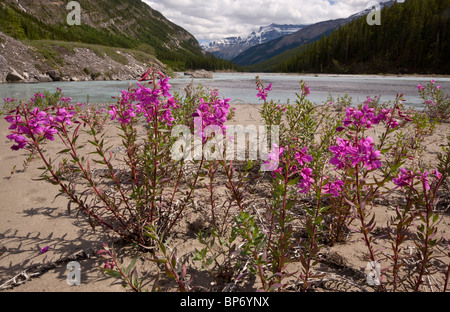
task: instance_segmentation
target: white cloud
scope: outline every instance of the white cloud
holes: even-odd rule
[[[364,9],[372,0],[317,0],[313,1],[307,0],[248,0],[244,1],[228,0],[142,0],[156,10],[160,12],[168,19],[184,28],[196,37],[200,41],[209,41],[231,36],[246,35],[261,26],[273,23],[286,24],[309,24],[331,19],[345,18]],[[379,0],[383,2],[388,0]]]

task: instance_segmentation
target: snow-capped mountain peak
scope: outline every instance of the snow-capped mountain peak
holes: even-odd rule
[[[262,26],[256,31],[252,32],[246,36],[240,36],[223,38],[202,46],[205,51],[210,52],[220,58],[227,59],[231,59],[253,46],[270,41],[295,32],[303,28],[308,25],[289,25],[271,24],[266,26]]]

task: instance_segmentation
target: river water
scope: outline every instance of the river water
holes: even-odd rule
[[[256,96],[255,75],[259,76],[265,85],[273,83],[273,89],[268,98],[281,103],[295,103],[296,93],[300,91],[300,81],[305,80],[311,89],[311,94],[307,97],[312,103],[322,104],[331,96],[335,98],[348,94],[352,99],[353,104],[361,103],[369,96],[373,97],[377,95],[381,96],[382,102],[393,101],[400,92],[406,100],[405,105],[415,107],[419,109],[423,107],[423,102],[417,91],[417,84],[425,85],[432,79],[428,77],[412,76],[376,76],[354,75],[317,75],[234,73],[215,73],[214,79],[193,79],[196,86],[200,84],[211,89],[218,89],[221,97],[230,98],[232,103],[262,103]],[[57,87],[61,88],[65,97],[72,97],[72,103],[82,102],[97,103],[112,103],[116,101],[111,97],[119,95],[121,90],[127,89],[130,84],[135,84],[137,81],[88,81],[86,82],[60,82],[29,84],[0,84],[0,103],[3,103],[2,99],[7,97],[25,100],[31,97],[37,92],[47,90],[54,93]],[[179,73],[179,77],[170,80],[172,91],[183,92],[184,87],[193,80],[190,76]],[[446,93],[450,93],[450,77],[435,77],[436,82]]]

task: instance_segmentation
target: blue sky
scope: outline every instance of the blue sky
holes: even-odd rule
[[[148,4],[154,9],[159,11],[168,19],[184,28],[192,34],[202,43],[211,41],[230,36],[244,36],[259,28],[272,23],[283,24],[309,24],[331,19],[344,18],[365,9],[374,0],[247,0],[243,1],[233,0],[141,0]],[[380,0],[377,2],[384,2],[388,0]]]

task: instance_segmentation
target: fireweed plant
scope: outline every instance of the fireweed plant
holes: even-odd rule
[[[450,96],[442,91],[440,84],[438,86],[433,78],[425,87],[420,84],[417,86],[419,93],[425,104],[425,109],[428,114],[434,119],[442,121],[448,120],[450,117]]]
[[[433,80],[427,87],[418,88],[428,108],[429,116],[404,108],[402,95],[398,95],[392,106],[380,103],[379,95],[353,108],[348,97],[314,106],[307,98],[312,89],[302,80],[295,104],[277,104],[268,99],[273,84],[266,86],[256,77],[257,97],[264,102],[260,112],[266,126],[279,126],[279,141],[261,162],[269,172],[258,172],[257,161],[234,161],[221,158],[226,149],[221,139],[227,132],[227,122],[233,114],[228,99],[220,98],[218,91],[200,89],[184,97],[172,95],[168,77],[151,69],[137,85],[121,92],[116,103],[101,111],[80,103],[75,105],[58,90],[55,94],[37,93],[27,103],[5,98],[5,109],[10,109],[5,119],[10,125],[8,139],[13,141],[12,150],[26,150],[43,162],[41,179],[60,186],[60,195],[67,196],[69,212],[74,208],[95,228],[102,228],[137,246],[136,253],[153,262],[174,282],[179,291],[190,291],[196,288],[195,277],[170,244],[177,227],[186,215],[201,208],[204,223],[196,235],[201,247],[192,252],[192,257],[222,290],[232,291],[250,275],[258,280],[257,287],[264,291],[310,290],[323,276],[316,266],[323,248],[347,242],[351,234],[361,238],[367,249],[367,262],[381,264],[381,274],[373,288],[379,291],[423,290],[437,274],[443,273],[443,285],[439,290],[447,290],[450,264],[436,256],[436,251],[449,244],[438,232],[439,215],[436,209],[440,190],[448,173],[447,149],[440,157],[438,169],[426,169],[423,164],[408,169],[417,147],[445,116],[445,96]],[[146,277],[138,277],[137,256],[125,267],[114,249],[106,245],[99,254],[107,261],[101,269],[111,277],[118,278],[132,291],[143,291]],[[395,213],[386,224],[388,249],[375,248],[374,238],[378,229],[373,207],[394,193],[401,197],[395,205]],[[171,154],[177,133],[171,133],[175,125],[187,125],[194,135],[194,157],[189,149],[181,149],[181,157],[174,159]],[[258,209],[251,205],[255,178],[268,187],[270,195]],[[107,143],[104,125],[108,122],[115,123],[121,140],[120,152]],[[48,150],[56,139],[65,147],[55,155]],[[404,255],[408,241],[413,241],[416,252]],[[416,141],[407,140],[408,127],[413,127]],[[151,291],[160,291],[158,271]],[[215,191],[222,186],[226,188],[222,199]],[[199,197],[205,205],[200,208],[194,204]],[[439,261],[446,272],[436,266]]]
[[[309,286],[308,281],[311,277],[311,270],[319,249],[317,234],[322,228],[323,215],[330,207],[322,207],[320,203],[322,192],[323,170],[309,153],[308,148],[313,145],[314,134],[318,127],[318,121],[313,118],[313,111],[317,108],[306,99],[311,90],[305,82],[300,82],[301,93],[297,95],[296,105],[277,105],[272,101],[267,101],[268,93],[273,86],[264,87],[261,81],[257,78],[258,97],[264,101],[261,114],[266,123],[272,122],[280,126],[280,132],[284,134],[280,139],[282,147],[274,146],[274,150],[268,155],[266,164],[272,166],[279,162],[280,167],[273,167],[272,200],[268,207],[267,217],[272,230],[267,234],[268,245],[267,249],[271,259],[271,276],[268,280],[270,289],[282,289],[288,286],[282,279],[291,277],[296,273],[286,271],[288,263],[300,260],[303,268],[300,277],[303,282],[302,290],[307,290]],[[294,227],[296,216],[291,211],[300,196],[311,193],[316,193],[316,205],[305,206],[304,226],[306,230],[306,238],[302,240],[295,238]],[[295,259],[295,248],[301,245],[303,252]],[[326,135],[320,138],[322,142],[329,137]],[[310,162],[315,164],[318,166],[309,166]],[[314,146],[317,151],[321,147]]]
[[[137,88],[122,91],[117,103],[110,107],[108,113],[111,119],[117,122],[125,153],[123,161],[119,163],[105,140],[104,133],[98,132],[99,126],[102,122],[99,114],[85,113],[70,104],[70,99],[63,98],[54,106],[41,109],[36,105],[43,97],[38,94],[27,103],[22,103],[5,118],[11,125],[9,139],[14,140],[13,150],[26,149],[44,161],[42,179],[61,186],[61,194],[69,197],[69,207],[76,206],[80,212],[86,216],[92,227],[100,226],[143,248],[151,246],[145,227],[155,223],[161,236],[165,236],[167,231],[175,224],[192,196],[196,181],[185,195],[177,198],[179,182],[182,178],[183,162],[170,162],[169,151],[172,142],[169,129],[173,122],[172,111],[178,108],[177,100],[171,96],[169,80],[161,75],[158,79],[153,72],[153,80],[148,84],[138,84]],[[45,152],[43,143],[60,138],[66,148],[58,153],[62,159],[59,167]],[[86,144],[94,148],[90,153],[97,156],[91,160],[80,153]],[[90,137],[86,142],[78,143],[80,129]],[[69,178],[63,174],[69,169],[76,174],[77,178]],[[92,163],[101,167],[101,177],[92,169]],[[145,134],[141,142],[138,137],[138,129],[141,125]],[[175,176],[175,183],[169,179],[168,175]],[[163,192],[170,183],[170,190]]]

